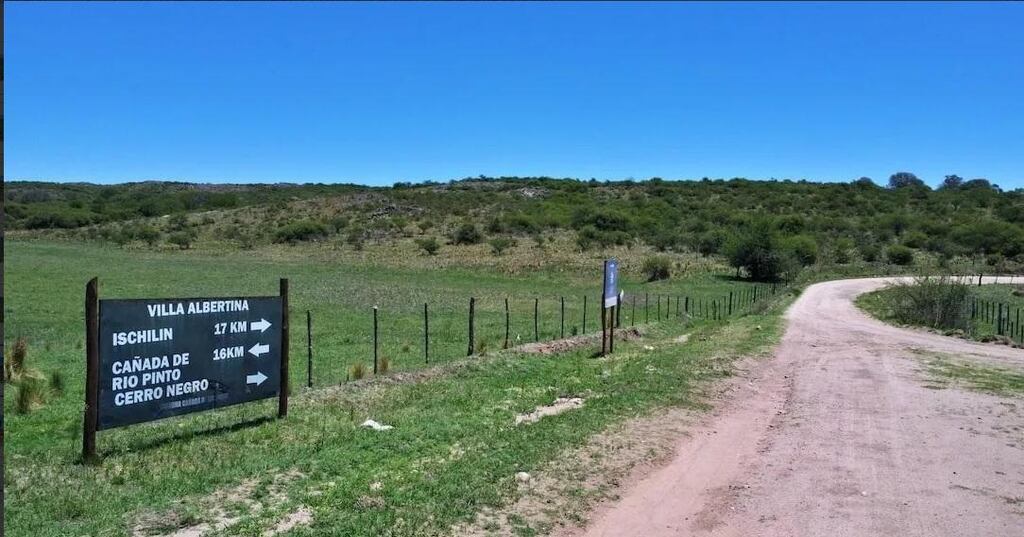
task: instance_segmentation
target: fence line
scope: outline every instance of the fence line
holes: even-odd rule
[[[494,349],[506,349],[528,342],[551,341],[593,332],[600,328],[587,325],[601,307],[600,301],[583,294],[576,301],[563,295],[552,297],[508,297],[485,299],[470,296],[468,302],[443,300],[436,304],[422,302],[422,311],[373,306],[370,312],[346,310],[340,313],[344,327],[357,327],[353,330],[329,332],[325,329],[335,322],[328,314],[339,315],[337,311],[319,313],[318,330],[315,335],[312,324],[313,310],[307,310],[307,386],[337,383],[359,376],[352,367],[372,357],[373,374],[382,374],[382,363],[389,369],[411,369],[464,356],[476,356]],[[690,294],[630,293],[624,295],[622,306],[607,321],[609,327],[633,326],[653,322],[719,321],[751,312],[755,304],[776,293],[776,287],[746,283],[718,296],[698,291]],[[359,330],[359,316],[371,314],[370,331]],[[1015,324],[1013,333],[1020,333]]]

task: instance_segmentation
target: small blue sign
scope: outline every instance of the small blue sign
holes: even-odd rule
[[[617,305],[619,299],[617,270],[618,272],[618,261],[613,258],[605,261],[604,282],[604,307],[607,308]]]

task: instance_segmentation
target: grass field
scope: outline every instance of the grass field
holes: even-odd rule
[[[349,364],[371,361],[371,307],[380,306],[382,350],[399,370],[422,369],[422,306],[426,301],[431,307],[432,362],[464,360],[466,307],[470,295],[478,298],[478,335],[490,352],[502,345],[505,297],[511,298],[513,339],[532,340],[534,299],[539,298],[542,340],[560,336],[560,296],[567,297],[566,332],[582,323],[582,295],[589,294],[588,331],[598,330],[596,301],[600,286],[600,257],[589,270],[536,269],[513,275],[499,269],[446,267],[443,271],[337,259],[321,251],[280,248],[242,252],[126,252],[115,247],[36,241],[9,241],[6,253],[6,348],[21,336],[28,341],[27,366],[48,374],[60,370],[64,387],[27,415],[14,412],[15,389],[6,389],[7,529],[10,535],[124,535],[138,522],[155,534],[212,517],[209,494],[253,479],[270,484],[271,497],[257,513],[237,499],[225,500],[243,519],[218,533],[258,535],[284,513],[301,504],[311,509],[314,523],[295,534],[356,535],[443,533],[452,523],[467,519],[483,505],[497,505],[515,489],[510,475],[541,463],[623,417],[660,404],[698,404],[689,387],[727,371],[711,365],[713,357],[731,357],[764,348],[779,333],[777,311],[769,309],[724,323],[698,320],[685,329],[704,333],[690,346],[659,346],[658,352],[644,352],[638,343],[624,343],[613,360],[593,360],[589,348],[552,358],[520,359],[509,353],[471,359],[471,365],[413,383],[363,386],[343,383]],[[83,289],[91,276],[100,276],[101,297],[210,296],[275,293],[279,276],[292,281],[292,386],[305,386],[305,332],[300,313],[310,310],[314,316],[316,390],[297,388],[288,420],[268,420],[274,403],[264,402],[100,433],[101,467],[78,464],[83,394]],[[620,286],[633,296],[651,295],[650,321],[655,321],[654,296],[686,296],[698,303],[751,290],[723,275],[699,273],[646,285],[630,267],[638,261],[622,256],[626,271]],[[513,416],[564,394],[587,397],[585,408],[523,428],[511,427]],[[644,343],[667,340],[685,328],[677,316],[648,330]],[[358,422],[371,417],[397,427],[385,434],[359,429]],[[381,482],[383,488],[368,496],[371,482]]]

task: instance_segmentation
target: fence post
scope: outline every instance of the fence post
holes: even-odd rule
[[[689,297],[685,295],[684,300],[684,314],[689,314]]]
[[[612,307],[610,312],[609,327],[609,353],[613,354],[614,352],[615,319],[617,312],[619,307],[617,302],[616,305]]]
[[[661,294],[657,295],[657,321],[661,321]]]
[[[424,353],[425,363],[429,365],[429,324],[428,303],[425,302],[423,311],[424,317]]]
[[[631,326],[635,326],[635,322],[636,302],[636,295],[633,295],[631,300],[632,304],[631,319]]]
[[[535,298],[534,317],[535,338],[535,342],[539,341],[539,298]]]
[[[507,296],[504,300],[505,310],[505,333],[504,344],[503,348],[507,349],[509,345],[510,323],[510,317],[509,302]]]
[[[565,339],[565,301],[563,295],[560,299],[560,338]]]
[[[733,291],[729,291],[728,304],[728,311],[727,316],[731,316],[733,312]]]
[[[999,335],[1004,335],[1003,326],[1003,304],[999,302],[996,306],[998,311],[997,318],[996,317],[997,333]]]
[[[599,305],[602,333],[602,339],[601,356],[605,355],[607,352],[607,314],[605,306],[605,296],[604,291],[602,291],[600,304]]]
[[[373,310],[373,360],[374,374],[378,374],[378,307],[374,305]]]
[[[645,318],[645,323],[649,323],[649,292],[645,292],[645,306],[644,310]]]
[[[615,327],[621,327],[621,301],[625,294],[620,293],[616,300],[615,311]]]
[[[99,361],[99,339],[98,335],[99,327],[98,278],[93,277],[86,285],[85,300],[86,356],[86,374],[85,407],[83,426],[83,463],[88,464],[96,461],[96,435],[98,424]]]
[[[312,338],[311,317],[311,311],[307,309],[307,387],[312,389],[313,383],[313,375],[312,371],[313,363]]]
[[[582,323],[581,334],[586,334],[587,305],[587,295],[583,295],[583,314]]]
[[[473,356],[475,345],[474,315],[475,311],[475,297],[471,297],[469,304],[468,329],[468,347],[467,356]]]
[[[279,291],[282,303],[282,326],[280,378],[278,417],[283,418],[287,417],[288,407],[289,389],[290,385],[289,378],[289,357],[290,335],[289,292],[289,280],[286,278],[281,278],[279,282]]]

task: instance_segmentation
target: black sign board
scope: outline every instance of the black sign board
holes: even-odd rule
[[[99,322],[98,429],[107,429],[278,396],[281,384],[283,308],[282,297],[233,297],[219,298],[104,300],[99,300]]]

